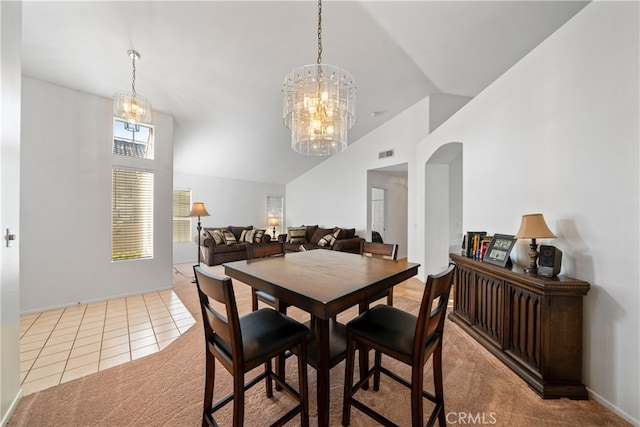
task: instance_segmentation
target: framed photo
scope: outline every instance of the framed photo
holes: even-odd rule
[[[514,236],[510,235],[495,234],[492,239],[487,248],[482,262],[485,262],[502,267],[506,267],[510,260],[509,256],[512,249],[515,244],[516,240]]]

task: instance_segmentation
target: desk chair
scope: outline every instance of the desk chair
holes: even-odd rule
[[[303,325],[272,309],[266,308],[239,317],[231,278],[219,277],[206,272],[200,266],[193,266],[200,300],[206,343],[206,374],[202,426],[218,426],[212,414],[233,400],[233,426],[242,426],[244,417],[244,392],[264,378],[266,379],[266,396],[270,399],[273,395],[273,380],[299,403],[294,407],[273,424],[281,425],[292,419],[299,413],[301,418],[301,425],[307,427],[309,423],[306,340],[309,330]],[[298,358],[299,391],[294,390],[285,380],[284,376],[273,373],[271,359],[286,352],[295,350]],[[215,364],[216,358],[233,377],[233,392],[214,404],[213,400],[215,380]],[[266,370],[245,384],[244,378],[245,373],[264,363]],[[224,312],[219,312],[209,301],[215,301],[224,305]]]
[[[347,324],[347,354],[346,359],[342,424],[346,426],[350,424],[351,406],[355,407],[385,426],[394,425],[391,421],[354,398],[355,393],[367,383],[372,374],[374,378],[373,390],[379,390],[381,372],[403,385],[411,389],[411,408],[412,426],[424,426],[423,403],[423,396],[436,404],[430,416],[427,425],[432,426],[438,418],[440,426],[446,426],[446,416],[444,405],[442,374],[442,338],[447,306],[455,268],[453,264],[439,275],[428,275],[418,317],[389,305],[377,305],[354,319]],[[356,347],[367,353],[370,347],[375,351],[374,366],[353,386],[354,363]],[[412,367],[411,383],[381,365],[381,353],[383,353]],[[434,395],[423,390],[423,378],[424,364],[433,356]],[[435,301],[437,305],[432,308]]]

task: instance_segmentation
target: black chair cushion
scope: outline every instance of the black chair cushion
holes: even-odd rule
[[[307,327],[270,308],[264,308],[243,316],[239,319],[243,342],[244,362],[246,363],[260,358],[265,355],[284,347],[288,347],[302,336],[308,334],[309,330]],[[231,358],[231,348],[229,343],[219,339],[215,339],[216,343],[228,353],[228,357]]]
[[[346,325],[347,329],[357,335],[372,341],[382,344],[383,346],[410,357],[413,349],[414,337],[417,321],[417,317],[411,314],[388,305],[378,305],[363,313],[351,321]]]

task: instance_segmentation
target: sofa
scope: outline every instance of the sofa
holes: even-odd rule
[[[202,256],[201,259],[206,265],[213,266],[228,262],[242,260],[246,259],[246,249],[247,245],[259,245],[275,243],[277,242],[272,242],[270,234],[264,229],[258,229],[251,226],[228,226],[224,227],[203,227],[202,233],[199,237],[199,244]]]
[[[360,253],[360,242],[364,240],[355,234],[355,228],[346,228],[338,227],[324,228],[317,225],[303,226],[297,227],[288,227],[287,234],[279,234],[278,241],[282,243],[285,251],[292,252],[296,252],[304,250],[323,249],[354,253]]]

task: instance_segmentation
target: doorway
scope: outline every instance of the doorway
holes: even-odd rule
[[[374,231],[379,233],[384,243],[393,243],[398,244],[398,258],[406,258],[408,251],[408,162],[382,168],[367,170],[367,233],[366,240],[373,241]]]
[[[378,233],[380,239],[384,242],[385,236],[385,212],[386,208],[385,199],[385,189],[376,187],[371,187],[371,234],[372,232],[371,240],[375,242],[378,236],[374,233]]]

